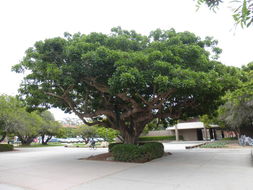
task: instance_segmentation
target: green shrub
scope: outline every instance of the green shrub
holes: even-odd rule
[[[171,140],[176,140],[176,136],[141,136],[143,137],[139,137],[139,141],[156,141]],[[179,136],[179,139],[182,140],[183,140],[183,136]]]
[[[0,144],[0,152],[5,151],[12,151],[14,149],[13,145],[9,144]]]
[[[154,142],[150,142],[152,143],[146,143],[142,145],[124,144],[118,144],[113,146],[112,150],[112,154],[114,158],[114,160],[120,161],[131,162],[142,162],[151,160],[157,158],[162,157],[164,153],[164,148],[162,143]]]
[[[140,146],[131,144],[119,144],[114,146],[113,145],[112,151],[112,155],[113,153],[114,160],[130,162],[139,160],[142,156],[142,152],[140,148]]]
[[[112,148],[116,145],[123,144],[121,143],[110,143],[108,146],[108,151],[111,152],[112,152]]]

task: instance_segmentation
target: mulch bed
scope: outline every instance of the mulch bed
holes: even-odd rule
[[[104,161],[119,162],[121,161],[116,161],[111,159],[112,157],[112,153],[102,153],[104,154],[100,154],[88,157],[89,158],[81,158],[78,160],[89,160]],[[132,163],[143,163],[148,162],[150,161],[145,161],[147,160],[143,161],[131,162]],[[171,155],[173,154],[169,152],[165,152],[164,155],[165,156]]]

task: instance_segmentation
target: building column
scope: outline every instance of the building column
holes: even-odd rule
[[[177,125],[176,123],[175,127],[175,131],[176,141],[179,141],[179,135]]]

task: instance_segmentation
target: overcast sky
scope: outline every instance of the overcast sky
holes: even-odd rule
[[[12,72],[10,67],[20,62],[26,49],[32,46],[37,41],[58,36],[63,36],[64,32],[74,33],[78,32],[85,33],[95,32],[110,33],[110,29],[116,26],[120,26],[124,29],[135,30],[140,33],[147,34],[156,28],[167,29],[173,28],[177,31],[190,31],[203,38],[206,36],[212,36],[219,41],[219,45],[223,50],[220,60],[223,64],[239,67],[253,61],[252,45],[253,43],[252,33],[253,27],[246,29],[239,28],[235,29],[230,10],[227,5],[222,6],[216,13],[210,12],[205,6],[196,12],[196,6],[194,0],[0,0],[0,94],[3,93],[10,95],[15,95],[23,76]],[[54,111],[55,117],[59,120],[67,116],[58,111]]]

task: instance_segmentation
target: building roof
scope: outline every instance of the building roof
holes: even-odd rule
[[[204,129],[204,125],[203,122],[182,122],[184,123],[179,123],[176,125],[178,130],[187,129]],[[166,128],[166,130],[175,130],[175,126],[170,127]],[[211,128],[216,128],[220,126],[217,125],[210,125]]]

